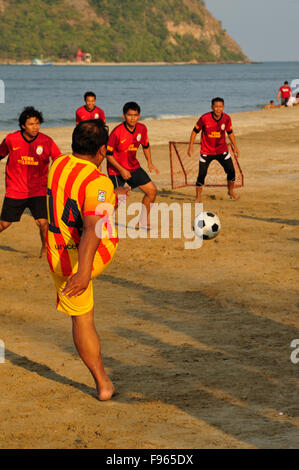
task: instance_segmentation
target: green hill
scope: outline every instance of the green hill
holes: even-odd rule
[[[240,48],[221,27],[221,23],[210,14],[201,0],[38,0],[31,2],[20,0],[0,0],[0,61],[25,61],[37,57],[50,57],[55,61],[74,61],[76,52],[79,48],[91,54],[93,62],[240,62],[249,61]]]

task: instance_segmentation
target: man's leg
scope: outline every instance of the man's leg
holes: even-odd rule
[[[95,381],[99,400],[104,401],[109,400],[114,393],[114,386],[106,374],[102,360],[100,341],[94,323],[94,309],[84,315],[72,316],[72,327],[74,343],[81,358],[90,371]]]
[[[234,192],[234,188],[235,182],[233,181],[228,181],[227,183],[228,191],[228,195],[232,198],[236,200],[240,199],[240,196],[238,195]]]
[[[227,177],[227,181],[228,195],[232,198],[236,200],[237,200],[241,197],[234,192],[235,178],[235,171],[232,159],[229,153],[225,154],[218,157],[218,160],[221,165],[226,173]]]
[[[0,233],[8,228],[12,223],[20,221],[22,214],[26,206],[26,199],[17,199],[9,198],[5,197],[3,202],[0,219]]]
[[[211,159],[209,156],[204,155],[200,155],[199,164],[199,170],[197,179],[196,184],[196,192],[195,203],[199,203],[201,202],[201,198],[202,190],[204,185],[205,179]]]
[[[0,233],[9,227],[12,223],[13,222],[3,221],[5,220],[0,220]]]
[[[151,181],[146,184],[138,187],[143,191],[144,195],[142,202],[142,210],[139,223],[139,226],[147,226],[149,225],[149,221],[150,205],[155,202],[156,197],[157,193],[157,189],[155,185],[152,181]]]
[[[202,188],[204,187],[200,186],[196,186],[196,192],[195,203],[199,203],[201,202],[201,198]]]
[[[35,219],[35,221],[37,225],[39,228],[41,241],[42,245],[40,253],[40,258],[43,258],[46,254],[46,235],[48,227],[48,223],[47,219]]]

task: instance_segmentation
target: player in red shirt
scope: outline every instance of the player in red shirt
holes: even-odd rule
[[[76,112],[76,125],[77,125],[82,121],[96,119],[101,119],[105,123],[106,120],[104,111],[100,108],[95,105],[96,101],[96,97],[95,93],[90,91],[91,92],[86,92],[84,96],[85,104],[85,105],[79,108]]]
[[[43,120],[43,114],[31,107],[25,107],[19,118],[19,125],[21,130],[8,134],[2,142],[0,146],[0,160],[8,156],[6,167],[6,192],[3,204],[0,220],[0,232],[6,229],[14,222],[18,222],[24,212],[25,208],[29,208],[39,228],[42,244],[40,256],[42,257],[46,252],[45,237],[47,229],[47,209],[46,204],[47,180],[50,157],[54,160],[61,155],[61,151],[50,137],[38,131]]]
[[[107,147],[107,167],[108,175],[112,181],[115,187],[122,186],[126,183],[132,188],[137,187],[143,191],[144,195],[142,203],[144,210],[141,215],[139,226],[148,226],[148,217],[150,210],[150,204],[154,203],[157,192],[157,188],[148,175],[141,167],[139,162],[136,157],[137,151],[140,145],[142,145],[144,155],[147,161],[149,171],[159,173],[158,169],[153,164],[151,158],[151,151],[146,126],[138,122],[140,115],[140,106],[134,102],[127,102],[123,108],[123,114],[124,122],[114,128],[110,135]]]
[[[236,158],[240,157],[233,130],[230,116],[224,113],[224,99],[217,97],[212,100],[212,111],[201,116],[198,120],[191,134],[188,151],[188,155],[191,157],[193,153],[193,145],[197,135],[201,130],[201,140],[200,161],[198,177],[196,183],[196,202],[200,202],[201,198],[202,189],[209,165],[213,160],[217,160],[222,166],[227,175],[228,195],[234,199],[239,199],[239,196],[235,194],[234,190],[235,172],[233,164],[226,141],[226,134],[228,135],[233,153]]]
[[[289,85],[288,86],[288,81],[285,81],[283,86],[281,86],[278,92],[277,97],[277,101],[279,101],[279,97],[281,96],[281,105],[282,107],[287,106],[288,101],[289,99],[292,95],[292,91]]]

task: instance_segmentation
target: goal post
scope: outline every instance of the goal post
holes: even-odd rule
[[[189,142],[177,142],[171,141],[169,144],[170,168],[172,189],[175,189],[187,186],[195,186],[199,168],[200,143],[194,143],[194,152],[191,158],[187,154]],[[205,181],[205,186],[216,187],[227,186],[227,182],[226,175],[222,167],[215,159],[209,166],[208,172]],[[244,184],[244,177],[238,160],[232,153],[231,155],[236,175],[235,188],[241,188]]]

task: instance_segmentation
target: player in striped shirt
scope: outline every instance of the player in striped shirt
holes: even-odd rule
[[[108,129],[101,119],[81,122],[74,130],[72,140],[73,154],[58,158],[51,167],[48,179],[47,202],[49,228],[47,238],[47,255],[50,268],[57,292],[57,309],[70,315],[72,319],[74,342],[81,358],[89,369],[96,383],[99,400],[109,400],[114,392],[114,387],[105,372],[101,356],[100,342],[94,324],[94,304],[92,279],[100,275],[113,259],[118,243],[118,238],[113,222],[113,213],[117,200],[113,185],[109,178],[98,169],[106,154],[106,146],[108,139]],[[118,194],[127,194],[129,188],[119,188]]]
[[[193,146],[198,133],[201,132],[201,146],[199,161],[199,171],[196,183],[196,197],[195,202],[200,202],[202,190],[209,165],[213,160],[217,160],[223,168],[227,176],[227,184],[229,196],[234,199],[239,199],[239,196],[234,192],[235,170],[226,140],[226,133],[230,141],[230,147],[236,158],[239,158],[240,154],[233,131],[232,124],[230,116],[224,113],[224,100],[219,97],[212,99],[212,111],[201,116],[198,120],[191,134],[188,151],[188,155],[191,157],[193,153]]]

